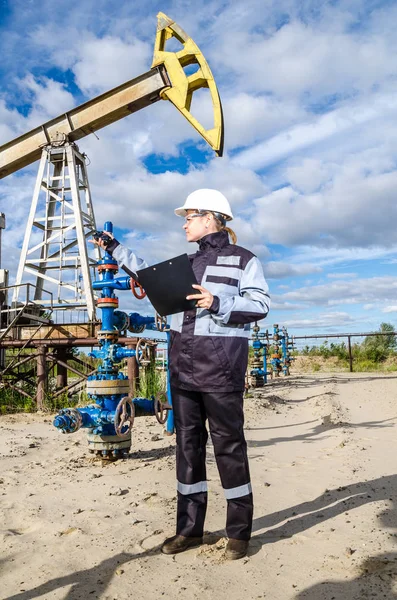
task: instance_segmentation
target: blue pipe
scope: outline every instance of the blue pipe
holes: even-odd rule
[[[263,383],[266,384],[267,382],[267,377],[272,373],[267,370],[268,339],[268,333],[264,334],[259,332],[259,327],[256,323],[253,329],[252,341],[253,340],[252,346],[254,350],[254,359],[253,363],[255,366],[251,370],[249,374],[255,378],[255,385],[261,384],[260,379],[263,378]],[[263,368],[259,367],[261,356],[263,363]],[[263,341],[259,338],[265,338],[265,341]]]
[[[169,410],[167,417],[166,428],[166,433],[171,436],[175,431],[173,410]],[[172,406],[172,398],[170,381],[169,361],[167,357],[167,398],[170,405]],[[167,348],[171,347],[170,346],[170,332],[169,329],[166,333],[167,337]]]
[[[154,317],[146,316],[147,317],[142,316],[138,313],[131,313],[128,315],[129,319],[130,326],[134,326],[139,327],[144,326],[150,329],[152,325],[155,325],[155,319]],[[153,328],[156,329],[156,327]]]
[[[124,276],[113,279],[112,281],[105,279],[100,281],[96,281],[92,282],[93,289],[97,290],[101,290],[106,287],[110,291],[115,289],[120,290],[130,290],[130,276]],[[105,273],[105,275],[109,275],[111,273]]]
[[[89,430],[89,444],[104,456],[112,454],[115,458],[130,447],[129,429],[131,422],[128,412],[128,402],[119,405],[121,410],[117,411],[120,401],[128,395],[128,384],[122,383],[127,379],[119,369],[119,364],[124,358],[136,357],[136,350],[125,347],[117,343],[119,333],[125,329],[150,327],[157,330],[155,317],[144,317],[136,313],[127,314],[116,310],[118,303],[114,290],[130,289],[130,277],[115,277],[117,270],[117,263],[105,249],[104,258],[98,262],[98,266],[105,265],[101,272],[101,280],[93,282],[93,288],[101,291],[101,300],[98,305],[102,312],[102,323],[98,335],[99,348],[92,351],[89,355],[101,360],[101,364],[94,375],[89,377],[88,395],[96,402],[90,406],[61,410],[54,420],[54,426],[66,433],[72,433],[82,427]],[[135,398],[131,400],[134,406],[135,416],[155,415],[155,398]],[[123,437],[117,437],[116,426],[116,414],[120,415],[119,427],[126,423],[125,428],[121,432]],[[167,431],[174,433],[172,411],[168,411]],[[113,228],[112,222],[106,222],[104,230],[112,234]],[[168,378],[167,388],[169,402],[171,405],[171,397]]]
[[[274,350],[273,355],[271,361],[273,373],[275,377],[279,377],[280,372],[282,369],[281,361],[280,346],[280,341],[281,339],[278,324],[274,324],[273,333],[273,340]]]
[[[263,370],[264,384],[268,383],[267,382],[268,371],[267,370],[267,344],[262,344],[263,348]]]
[[[74,409],[61,409],[54,419],[53,423],[55,427],[63,431],[70,433],[74,431],[74,415],[77,411],[81,418],[81,422],[78,428],[83,428],[92,429],[93,433],[113,435],[113,426],[115,419],[115,401],[109,395],[105,402],[101,402],[102,406],[95,405],[91,405]],[[136,417],[145,416],[153,416],[155,412],[154,398],[150,399],[137,397],[132,399],[134,406]],[[110,429],[107,425],[111,425]],[[117,394],[115,398],[117,401]]]

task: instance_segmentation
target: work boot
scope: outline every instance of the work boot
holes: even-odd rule
[[[246,556],[248,550],[249,542],[248,540],[229,539],[226,547],[225,554],[226,559],[231,560],[235,560],[240,559]]]
[[[196,547],[202,544],[202,537],[187,537],[180,535],[176,535],[166,539],[163,544],[161,550],[165,554],[174,554],[186,551],[190,548]]]

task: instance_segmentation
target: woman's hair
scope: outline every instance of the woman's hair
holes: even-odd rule
[[[220,213],[216,213],[212,211],[210,211],[214,216],[215,221],[217,228],[218,231],[225,230],[228,234],[230,237],[232,244],[236,244],[237,242],[237,236],[236,234],[230,227],[226,226],[226,219],[223,214],[222,216]]]

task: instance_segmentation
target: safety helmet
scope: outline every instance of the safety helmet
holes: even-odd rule
[[[187,196],[184,205],[178,208],[174,211],[177,216],[186,216],[188,209],[209,211],[214,212],[224,216],[227,221],[233,220],[233,215],[227,198],[220,192],[214,189],[198,189]]]

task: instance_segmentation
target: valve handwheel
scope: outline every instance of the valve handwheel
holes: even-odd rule
[[[166,316],[162,316],[158,313],[156,311],[155,316],[155,322],[156,328],[158,331],[162,331],[162,332],[167,330],[167,318]]]
[[[139,326],[137,325],[131,325],[129,326],[129,330],[130,332],[138,334],[143,333],[144,329],[145,331],[146,325],[144,324]]]
[[[118,404],[115,413],[114,422],[114,426],[116,433],[119,437],[123,437],[130,433],[133,425],[135,414],[135,409],[134,405],[132,401],[129,397],[124,397]]]
[[[155,397],[154,402],[154,406],[155,416],[157,420],[160,424],[164,424],[166,421],[168,416],[168,412],[172,409],[171,405],[168,402],[167,396],[165,392],[158,392]]]
[[[130,279],[130,284],[131,290],[134,296],[138,299],[143,299],[146,297],[146,293],[140,283],[136,281],[132,276]]]
[[[139,366],[141,365],[145,365],[149,364],[151,359],[150,352],[150,346],[144,338],[140,338],[137,343],[135,351],[136,353],[135,357],[137,362]]]

